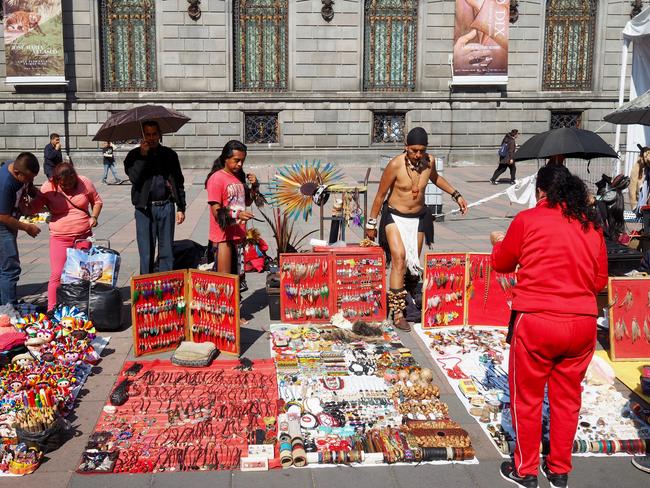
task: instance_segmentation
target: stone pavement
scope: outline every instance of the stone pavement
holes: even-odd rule
[[[95,373],[86,384],[71,418],[77,432],[61,449],[48,455],[48,460],[32,475],[19,479],[0,478],[0,486],[39,487],[134,487],[203,486],[284,488],[312,486],[399,487],[433,486],[450,487],[497,487],[507,485],[497,474],[501,459],[473,419],[469,416],[436,368],[436,383],[441,387],[442,399],[450,406],[450,414],[470,432],[480,465],[462,465],[354,468],[292,469],[257,473],[223,472],[162,473],[151,475],[79,475],[74,473],[83,449],[124,361],[133,358],[131,348],[130,310],[127,303],[124,307],[124,324],[122,330],[110,334],[111,340]],[[128,301],[130,276],[138,270],[138,258],[129,185],[101,185],[101,167],[79,169],[96,182],[105,205],[96,232],[97,237],[110,239],[111,246],[122,254],[119,285],[124,297]],[[436,224],[436,243],[433,250],[488,252],[490,248],[488,236],[491,230],[504,230],[522,206],[511,206],[505,196],[470,210],[466,217],[455,214]],[[650,477],[632,467],[627,457],[576,458],[570,486],[615,486],[619,488],[649,486]],[[263,274],[248,274],[249,291],[243,294],[241,316],[250,322],[242,328],[242,354],[250,358],[269,357],[268,330],[269,320]],[[35,240],[21,233],[19,244],[23,269],[19,289],[21,296],[42,293],[46,290],[49,272],[47,227]],[[186,170],[187,209],[186,222],[176,229],[176,239],[189,238],[201,243],[207,243],[208,214],[203,183],[207,170]],[[446,169],[444,175],[471,202],[505,189],[507,185],[492,186],[488,182],[494,167],[465,165]],[[431,365],[423,345],[415,335],[400,333],[406,346],[411,348],[420,364]],[[246,171],[256,173],[264,183],[274,173],[269,166],[247,166]],[[380,168],[372,168],[368,206],[372,204],[380,173]],[[318,229],[318,219],[314,217],[308,222],[296,222],[298,233]],[[363,180],[366,168],[351,166],[344,169],[349,178]],[[273,238],[266,223],[256,223],[266,240],[273,248]],[[536,164],[520,165],[519,177],[535,172]],[[361,236],[360,229],[351,229],[347,235],[348,242],[357,242]],[[454,208],[451,199],[444,195],[444,212]],[[540,475],[540,487],[548,486],[548,482]],[[143,360],[170,356],[166,355],[146,356]]]

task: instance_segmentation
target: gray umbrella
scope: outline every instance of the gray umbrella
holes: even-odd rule
[[[92,139],[95,141],[118,141],[142,138],[142,123],[146,121],[154,121],[159,124],[161,134],[173,133],[177,131],[186,123],[192,119],[183,114],[167,107],[156,105],[145,105],[136,107],[116,113],[109,117]]]
[[[604,120],[611,123],[620,125],[637,124],[650,126],[650,90],[643,94],[629,101],[622,105],[616,110],[608,114],[604,118]]]

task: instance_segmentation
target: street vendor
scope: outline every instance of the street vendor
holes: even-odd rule
[[[386,252],[388,262],[392,262],[388,294],[388,307],[393,316],[394,325],[401,330],[410,331],[410,326],[404,315],[406,305],[405,274],[419,276],[421,272],[420,257],[423,242],[430,246],[433,242],[433,216],[430,209],[425,205],[425,187],[429,181],[448,193],[458,205],[462,214],[467,213],[467,203],[460,193],[444,178],[437,173],[434,158],[426,152],[428,141],[427,132],[421,127],[415,127],[407,135],[404,153],[397,156],[390,161],[384,171],[379,184],[379,188],[366,223],[366,236],[373,241],[377,236],[378,218],[381,209],[381,219],[379,227],[379,242]]]

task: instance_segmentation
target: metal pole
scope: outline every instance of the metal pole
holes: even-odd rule
[[[621,64],[619,86],[619,101],[618,106],[620,107],[624,103],[625,83],[627,63],[628,51],[630,41],[624,37],[621,55]],[[621,126],[617,124],[616,130],[614,150],[618,153],[620,146]],[[621,162],[619,157],[616,163],[616,174],[620,174],[621,170]]]

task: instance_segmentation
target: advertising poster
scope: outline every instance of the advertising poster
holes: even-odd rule
[[[507,84],[508,66],[509,14],[510,0],[456,0],[453,57],[453,84]]]
[[[7,83],[18,84],[54,84],[65,83],[61,0],[4,0],[3,4],[4,20],[4,40],[5,46]]]

